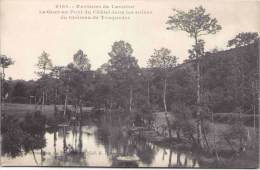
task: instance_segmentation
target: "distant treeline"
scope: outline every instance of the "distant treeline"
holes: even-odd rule
[[[220,113],[235,112],[238,107],[242,108],[244,113],[252,113],[253,109],[257,110],[257,89],[258,71],[257,69],[259,46],[258,42],[252,44],[223,51],[208,52],[200,59],[201,65],[201,105],[206,105],[211,111]],[[86,78],[77,77],[82,80],[75,80],[75,89],[77,84],[87,85],[88,88],[80,92],[82,96],[83,105],[101,107],[123,107],[127,105],[129,101],[129,86],[123,83],[113,84],[111,77],[105,70],[105,64],[102,67],[94,71],[89,71]],[[36,103],[41,104],[42,96],[42,88],[45,87],[45,104],[64,104],[66,87],[58,82],[56,78],[49,76],[48,78],[28,81],[20,80],[6,80],[4,85],[6,102],[19,103]],[[188,60],[168,72],[168,79],[166,99],[170,111],[172,105],[179,103],[184,103],[192,108],[196,103],[196,90],[195,79],[196,74],[195,70],[196,60]],[[155,110],[162,110],[163,106],[163,77],[161,73],[151,68],[141,68],[138,77],[134,77],[133,96],[133,107],[141,109],[147,102],[149,96],[149,101]],[[68,98],[68,104],[73,104],[73,98]],[[113,103],[108,102],[113,97]],[[44,80],[44,86],[42,85]]]

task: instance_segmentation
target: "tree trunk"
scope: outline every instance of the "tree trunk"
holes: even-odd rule
[[[54,156],[55,160],[57,156],[56,146],[57,138],[57,132],[55,130],[54,135]]]
[[[253,122],[254,120],[253,126],[254,124],[254,132],[256,132],[256,108],[254,104],[253,107],[253,113],[254,117],[253,115],[254,119]]]
[[[42,147],[40,151],[41,151],[41,166],[43,166],[43,160],[44,162],[43,153]]]
[[[54,112],[57,113],[57,99],[58,93],[57,95],[58,92],[56,91],[58,91],[56,87],[55,89],[55,95],[54,108]]]
[[[2,102],[1,103],[1,107],[3,110],[5,99],[5,87],[4,89],[5,77],[4,66],[2,66],[2,73],[3,71],[2,75],[2,79],[1,84],[2,82],[1,87],[1,89],[0,89],[2,93],[1,94],[0,99]]]
[[[192,167],[194,168],[195,167],[197,162],[195,158],[193,158],[192,161]]]
[[[184,167],[187,167],[188,162],[188,158],[186,154],[185,156],[184,165]]]
[[[5,71],[3,66],[2,69],[3,74],[2,72],[3,78],[3,82],[5,79]]]
[[[200,63],[199,56],[200,58],[199,54],[200,55],[198,51],[196,50],[198,49],[195,49],[196,55],[196,62],[197,60],[196,67],[196,76],[197,92],[197,111],[196,116],[197,114],[197,138],[198,146],[201,146],[201,130],[202,132],[201,125],[201,120],[200,116],[201,118],[200,112],[201,108],[200,107],[201,102],[200,99]],[[197,48],[198,43],[197,36],[196,34],[195,36],[195,47]]]
[[[255,105],[255,113],[257,109],[258,117],[258,129],[259,127],[259,119],[260,115],[259,117],[260,103],[260,61],[259,57],[257,57],[258,61],[257,60],[258,75],[256,83],[256,88],[257,86],[256,91],[257,91],[256,94],[257,100],[256,98],[257,102],[256,100],[257,103]],[[258,133],[256,133],[256,134],[258,138]],[[257,129],[254,131],[257,132]]]
[[[171,129],[170,122],[168,116],[167,108],[166,101],[166,97],[167,85],[167,81],[165,77],[164,82],[163,97],[164,108],[165,112],[165,117],[168,129],[169,137],[170,138],[172,138]]]
[[[133,92],[132,85],[130,85],[130,89],[129,102],[129,111],[132,112],[132,104],[133,96]]]
[[[45,98],[44,90],[43,88],[42,97],[42,104],[41,111],[43,114],[44,110],[44,106],[45,102],[44,104]]]
[[[200,116],[201,118],[200,111],[200,75],[199,70],[200,72],[200,68],[199,59],[197,62],[197,138],[198,142],[197,140],[199,146],[201,146],[201,130],[202,132],[201,127],[201,120]]]
[[[48,91],[46,91],[45,96],[46,94],[45,100],[45,104],[48,104]]]
[[[219,157],[217,149],[216,140],[216,126],[215,125],[213,112],[211,112],[213,127],[213,141],[215,154],[217,158],[217,161],[219,161]]]
[[[110,102],[109,113],[109,117],[111,123],[112,121],[112,115],[111,114],[113,105],[112,100],[111,98]]]
[[[79,149],[79,153],[82,153],[83,142],[82,141],[82,126],[81,121],[80,119],[79,126],[79,144],[78,145]]]
[[[170,149],[169,160],[168,167],[171,167],[172,163],[172,151],[173,153],[172,149]]]
[[[202,131],[203,137],[205,141],[208,151],[210,151],[210,149],[207,138],[204,125],[203,122],[204,121],[201,121]]]
[[[182,166],[181,159],[180,160],[181,156],[181,153],[179,152],[177,152],[177,163],[176,163],[178,167],[181,167]]]
[[[38,161],[37,160],[34,152],[32,148],[31,150],[34,158],[34,160],[36,164],[37,165],[38,165]]]
[[[1,78],[0,80],[1,82],[0,82],[0,116],[2,114],[3,108],[2,108],[2,88],[4,88],[2,87],[2,77]],[[1,75],[2,76],[2,75]]]
[[[180,140],[180,129],[178,127],[176,131],[177,139]]]
[[[66,116],[67,104],[67,97],[68,99],[67,95],[67,93],[65,97],[64,108],[64,116]]]
[[[5,90],[4,88],[5,78],[5,71],[3,66],[2,71],[3,71],[2,75],[3,73],[2,84],[3,94],[1,95],[5,96],[5,92],[4,94]],[[4,101],[4,98],[3,99]]]
[[[83,100],[79,99],[79,105],[80,109],[79,107],[80,111],[80,122],[82,119],[82,101]]]
[[[150,84],[148,79],[147,90],[148,95],[147,93],[148,99],[147,97],[148,102],[147,100],[148,105],[150,105]]]
[[[165,112],[167,112],[167,108],[166,99],[166,95],[167,85],[167,81],[165,77],[164,82],[163,95],[163,100],[164,108]]]
[[[66,136],[66,130],[64,126],[63,129],[63,151],[65,154],[67,149]]]
[[[242,138],[242,132],[240,132],[239,139],[240,148],[242,151],[242,146],[243,148],[242,143],[243,143]],[[239,124],[241,128],[243,126],[241,116],[241,110],[239,113]]]

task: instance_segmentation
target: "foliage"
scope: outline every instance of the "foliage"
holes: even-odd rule
[[[244,46],[255,43],[256,42],[259,40],[259,37],[257,32],[242,32],[238,34],[234,37],[234,38],[228,41],[228,43],[227,47],[239,47]]]
[[[176,131],[178,140],[179,139],[181,139],[181,134],[180,134],[182,131],[182,136],[187,139],[192,141],[194,143],[193,138],[192,138],[195,132],[195,128],[190,121],[192,117],[192,109],[184,103],[178,102],[171,104],[171,112],[174,117],[174,120],[171,125],[171,128]]]
[[[201,74],[202,72],[201,86],[203,87],[202,96],[202,103],[206,104],[213,112],[233,112],[237,106],[241,106],[244,112],[248,111],[252,107],[249,105],[256,103],[257,100],[256,95],[256,91],[255,87],[257,79],[257,59],[258,43],[255,43],[248,46],[233,49],[216,53],[207,53],[201,60]],[[252,113],[252,109],[251,111],[248,113]]]
[[[26,91],[27,89],[25,83],[20,81],[21,82],[17,82],[14,87],[12,95],[14,96],[27,97],[26,95]]]
[[[164,109],[166,113],[167,111],[167,81],[169,74],[177,64],[177,57],[171,55],[171,51],[170,50],[165,48],[162,48],[158,50],[155,49],[153,54],[148,61],[148,66],[152,68],[152,70],[154,73],[154,75],[157,74],[158,78],[163,80],[163,99]]]
[[[174,15],[169,17],[168,21],[166,23],[170,26],[166,29],[173,30],[179,30],[184,31],[188,33],[190,37],[196,37],[196,38],[202,35],[210,34],[214,34],[221,29],[221,26],[217,23],[217,19],[215,18],[211,18],[210,14],[206,13],[206,10],[201,6],[197,7],[194,8],[196,9],[192,9],[187,12],[175,9],[173,9]]]
[[[137,85],[136,85],[138,78],[139,80],[140,73],[140,69],[134,56],[132,56],[133,50],[130,44],[126,42],[122,41],[117,41],[119,42],[114,42],[111,52],[109,52],[110,59],[106,65],[106,71],[109,76],[112,79],[113,85],[109,87],[113,87],[111,97],[116,104],[116,107],[128,108],[132,109],[131,108],[134,104],[134,90],[135,92]]]
[[[175,14],[173,16],[169,16],[169,20],[165,23],[169,25],[170,26],[166,29],[173,30],[178,30],[185,31],[190,37],[194,38],[195,42],[194,46],[193,44],[193,49],[189,51],[191,60],[193,58],[197,59],[196,60],[196,79],[197,103],[196,101],[197,106],[197,110],[196,112],[198,120],[197,123],[197,137],[198,143],[201,147],[201,140],[200,140],[202,128],[202,122],[200,114],[201,114],[201,84],[200,79],[201,75],[200,68],[200,59],[203,54],[204,56],[204,41],[199,38],[203,35],[214,34],[221,30],[221,26],[218,23],[217,19],[215,18],[211,18],[210,14],[206,13],[206,10],[201,6],[197,7],[193,8],[195,9],[191,9],[187,12],[175,9],[174,10]]]
[[[10,58],[5,55],[0,55],[0,67],[4,68],[3,69],[8,67],[10,65],[14,64],[14,60],[13,62],[12,58]]]
[[[196,44],[191,47],[193,48],[188,50],[189,56],[189,60],[195,60],[197,56],[195,55],[197,55],[201,56],[205,54],[204,51],[205,41],[201,39],[199,39],[197,43],[198,44]]]
[[[175,67],[177,62],[177,57],[171,55],[171,51],[168,49],[166,48],[162,48],[158,50],[155,49],[153,54],[148,61],[148,65],[150,68],[154,68],[160,70],[164,75],[169,71]]]
[[[89,58],[88,60],[86,53],[85,55],[82,50],[78,50],[77,53],[74,54],[73,59],[75,65],[79,70],[84,71],[89,71],[91,66],[89,62]]]
[[[0,53],[0,67],[2,67],[2,71],[0,75],[1,81],[1,86],[0,84],[1,90],[0,88],[1,92],[0,100],[2,100],[2,97],[6,97],[6,94],[8,94],[7,89],[8,91],[7,86],[8,86],[5,82],[5,69],[9,67],[10,65],[14,64],[14,60],[13,62],[12,58],[7,57],[6,55],[1,55]]]
[[[41,55],[38,57],[38,61],[37,66],[40,70],[40,71],[36,73],[41,76],[45,75],[47,70],[51,70],[52,66],[52,63],[50,57],[49,59],[49,54],[44,51],[43,51]]]

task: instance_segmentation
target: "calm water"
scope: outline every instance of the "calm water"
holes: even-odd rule
[[[45,133],[46,145],[44,148],[38,150],[34,150],[34,155],[32,152],[24,153],[21,155],[14,158],[3,156],[1,161],[3,166],[105,166],[107,167],[113,166],[154,167],[199,167],[198,162],[192,157],[190,153],[186,153],[176,152],[167,148],[163,148],[139,138],[119,133],[119,134],[110,134],[103,130],[98,129],[96,126],[74,126],[72,127],[64,127],[54,131]],[[117,161],[118,156],[130,156],[138,161],[129,163]]]

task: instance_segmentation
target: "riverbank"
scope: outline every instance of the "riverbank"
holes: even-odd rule
[[[42,105],[26,104],[7,103],[6,103],[1,105],[1,113],[4,113],[8,115],[14,115],[17,117],[23,117],[28,113],[33,113],[36,111],[40,111]],[[44,115],[48,118],[52,118],[54,117],[55,109],[54,105],[44,105],[43,108],[43,115]],[[58,111],[63,111],[64,105],[56,105]],[[83,107],[82,110],[86,112],[87,111],[89,111],[93,108],[91,107]],[[68,105],[67,108],[71,110],[73,109],[73,107],[72,105]]]
[[[208,120],[204,120],[207,130],[206,136],[207,140],[207,148],[205,142],[204,144],[205,150],[196,150],[192,144],[186,140],[184,136],[180,136],[181,139],[177,139],[176,132],[173,131],[172,135],[173,139],[169,139],[168,131],[163,128],[157,128],[160,127],[167,127],[167,123],[166,121],[164,112],[156,112],[158,113],[153,113],[155,117],[155,121],[154,123],[157,127],[152,130],[144,130],[141,132],[141,136],[146,139],[158,145],[163,146],[169,148],[173,148],[174,150],[178,150],[190,152],[191,150],[195,154],[199,155],[201,163],[206,163],[204,164],[210,165],[214,164],[213,168],[217,166],[222,167],[227,167],[226,165],[236,168],[243,167],[247,167],[256,168],[258,164],[258,146],[256,146],[258,143],[258,129],[254,129],[253,127],[242,125],[246,132],[244,138],[246,139],[246,143],[244,145],[244,149],[240,150],[238,140],[234,140],[230,143],[225,139],[224,135],[232,128],[232,124],[218,123],[214,123]],[[168,114],[169,120],[172,121],[175,119],[173,115]],[[197,122],[193,118],[191,121],[195,128],[196,123]],[[215,165],[216,160],[218,160],[218,165]],[[196,133],[193,135],[196,136]],[[244,159],[249,158],[251,159]],[[210,153],[207,152],[210,151]]]

